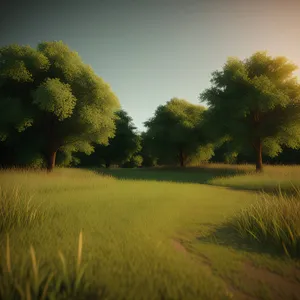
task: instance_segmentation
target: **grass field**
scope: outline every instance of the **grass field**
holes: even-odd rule
[[[252,174],[253,166],[241,166],[207,165],[200,168],[190,168],[183,171],[178,169],[123,169],[90,171],[77,169],[57,169],[52,174],[13,170],[0,172],[1,199],[18,198],[20,202],[25,201],[26,205],[18,206],[28,211],[28,219],[11,208],[12,213],[2,225],[0,234],[1,250],[0,293],[13,282],[18,295],[24,294],[22,299],[52,299],[39,292],[33,297],[37,285],[47,286],[47,280],[38,280],[37,273],[41,278],[52,270],[57,270],[51,278],[56,278],[63,269],[58,251],[62,252],[66,260],[66,271],[76,271],[78,260],[78,237],[82,230],[82,261],[78,264],[85,266],[83,277],[78,273],[78,281],[70,274],[65,276],[79,286],[78,298],[117,300],[122,299],[134,300],[139,299],[181,299],[185,300],[200,299],[300,299],[300,262],[266,247],[240,240],[233,231],[224,226],[237,212],[259,201],[261,197],[256,191],[263,189],[268,192],[277,190],[279,184],[284,191],[293,191],[293,186],[300,187],[300,167],[266,167],[266,172],[261,175]],[[76,299],[76,295],[64,294],[61,299]],[[9,220],[18,220],[15,224],[5,227]],[[7,245],[7,231],[9,235],[9,252]],[[36,273],[34,265],[41,266]],[[86,282],[89,286],[83,287]]]

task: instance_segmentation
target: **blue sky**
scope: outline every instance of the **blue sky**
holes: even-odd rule
[[[251,0],[212,0],[208,1],[188,0],[143,0],[53,1],[6,1],[0,14],[0,46],[13,43],[28,44],[35,47],[38,42],[48,40],[62,40],[79,53],[85,63],[90,64],[97,74],[110,84],[113,90],[117,95],[123,108],[130,114],[139,130],[143,130],[143,122],[152,116],[157,106],[175,97],[183,98],[193,103],[199,103],[198,96],[209,84],[211,72],[222,67],[229,55],[244,58],[259,50],[266,50],[273,55],[284,55],[300,66],[300,0]],[[299,70],[296,75],[300,76]]]

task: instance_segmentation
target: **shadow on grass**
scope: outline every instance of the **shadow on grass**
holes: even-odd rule
[[[220,185],[212,183],[211,181],[219,177],[229,177],[237,175],[249,174],[249,170],[226,168],[212,168],[208,166],[201,167],[175,168],[147,168],[127,169],[123,168],[107,169],[103,168],[94,169],[97,173],[111,176],[121,180],[139,180],[148,181],[171,182],[182,183],[205,184],[213,186],[217,186],[233,190],[255,192],[261,192],[278,195],[280,193],[289,196],[297,194],[293,186],[285,186],[280,189],[277,185],[271,186],[248,186],[247,185],[241,186]]]
[[[206,236],[202,237],[197,237],[197,240],[203,243],[216,244],[218,245],[232,248],[236,250],[260,254],[267,254],[274,257],[281,257],[286,256],[283,249],[279,249],[270,245],[260,243],[254,240],[246,239],[241,238],[235,230],[226,224],[216,228],[213,232]]]
[[[208,182],[207,183],[208,185],[213,186],[226,188],[231,190],[252,192],[257,194],[261,194],[261,193],[270,195],[279,196],[281,196],[280,195],[289,197],[292,196],[298,196],[300,191],[293,186],[292,185],[283,187],[275,186],[259,187],[239,186],[241,187],[236,186],[224,185],[219,185]],[[299,188],[298,185],[297,188]]]
[[[136,180],[157,181],[161,181],[183,183],[190,183],[207,184],[211,180],[218,177],[228,177],[233,176],[238,174],[242,174],[246,173],[246,171],[234,169],[230,169],[222,168],[215,169],[208,167],[192,167],[188,168],[147,168],[127,169],[123,168],[117,169],[99,169],[93,170],[101,174],[109,175],[122,180]]]

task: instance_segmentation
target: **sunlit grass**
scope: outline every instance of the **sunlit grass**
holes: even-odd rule
[[[267,247],[276,249],[280,252],[284,253],[289,256],[296,257],[300,257],[300,195],[299,190],[296,190],[294,196],[278,195],[270,195],[263,193],[257,202],[248,207],[243,209],[234,217],[229,221],[229,225],[234,227],[242,238],[253,240]]]
[[[236,188],[240,189],[255,190],[263,190],[267,192],[274,191],[278,190],[278,186],[280,186],[283,192],[287,192],[294,191],[294,186],[300,187],[300,166],[265,166],[263,173],[259,174],[255,173],[252,165],[252,170],[244,174],[237,174],[233,176],[223,176],[217,177],[209,181],[208,183],[214,185]],[[246,171],[246,166],[240,166],[240,168],[244,168]]]
[[[72,264],[75,268],[69,267],[66,262],[65,256],[60,251],[58,252],[61,263],[61,267],[58,266],[52,270],[49,266],[41,266],[38,261],[34,247],[30,246],[28,253],[27,263],[20,265],[11,260],[11,247],[9,235],[6,236],[6,242],[5,253],[1,253],[0,268],[0,299],[11,300],[35,300],[58,299],[84,299],[88,294],[88,286],[84,279],[84,267],[81,262],[83,245],[82,236],[82,231],[79,235],[77,258],[76,264]]]
[[[1,185],[6,188],[18,184],[26,192],[34,192],[36,203],[42,202],[50,217],[37,226],[25,227],[10,232],[12,261],[28,261],[28,250],[32,244],[37,257],[46,269],[55,270],[60,274],[73,274],[71,261],[76,261],[78,255],[74,255],[73,242],[79,230],[83,228],[85,235],[84,244],[85,254],[81,260],[83,265],[89,264],[85,271],[86,281],[93,287],[92,291],[103,291],[103,295],[91,299],[105,299],[109,300],[124,299],[185,299],[189,300],[200,299],[229,299],[226,287],[219,279],[213,277],[195,265],[191,259],[183,256],[173,248],[172,240],[179,228],[187,226],[185,220],[197,220],[198,216],[192,214],[196,206],[209,204],[206,210],[208,220],[218,220],[220,214],[210,200],[216,198],[219,192],[210,187],[202,187],[196,185],[142,181],[133,181],[117,180],[109,176],[100,176],[91,171],[58,169],[51,174],[12,171],[0,172]],[[61,249],[65,255],[57,257],[57,249]],[[231,210],[230,204],[222,204],[223,198],[220,204]],[[64,266],[58,269],[54,266],[58,264]],[[5,240],[0,236],[0,244]],[[75,270],[77,263],[72,263]],[[26,282],[22,282],[22,286],[26,286]],[[228,200],[231,193],[227,192]]]
[[[201,299],[213,300],[230,299],[232,291],[222,277],[229,278],[239,267],[238,260],[233,272],[230,267],[236,259],[249,259],[244,253],[213,243],[200,242],[200,236],[206,236],[236,212],[251,205],[255,200],[254,193],[233,190],[203,184],[210,178],[224,174],[231,177],[233,172],[224,173],[225,165],[211,167],[216,169],[206,171],[211,166],[182,170],[111,170],[110,175],[99,175],[100,169],[96,172],[76,169],[56,169],[53,173],[12,170],[0,172],[0,181],[3,191],[10,191],[12,186],[18,186],[23,193],[34,196],[32,203],[39,206],[46,212],[45,219],[34,226],[20,226],[9,230],[11,269],[23,292],[27,291],[28,279],[32,299],[41,299],[34,296],[34,273],[39,275],[39,298],[46,286],[48,296],[52,290],[55,295],[53,299],[75,299],[74,290],[85,299],[86,295],[92,293],[91,299],[104,299],[108,300],[129,299],[143,300],[182,299],[188,300]],[[211,255],[211,264],[219,273],[207,271],[207,265],[201,263],[201,259],[195,261],[188,251],[184,253],[176,248],[172,242],[177,239],[186,241],[185,247],[195,246],[197,255]],[[6,236],[3,231],[0,235],[0,258],[2,270],[7,270],[7,258]],[[284,269],[285,274],[293,274],[293,262],[286,262],[279,264],[270,258],[260,255],[276,270]],[[81,248],[75,243],[82,228],[84,233],[84,241],[81,235]],[[251,282],[246,280],[238,286],[247,285],[251,286]],[[14,295],[20,295],[19,289],[13,289]],[[80,278],[80,283],[76,289],[76,278]],[[60,293],[56,294],[55,285],[59,287]],[[252,296],[256,296],[257,291],[253,290]],[[85,270],[82,278],[80,270]]]
[[[0,232],[8,231],[14,228],[19,227],[27,227],[33,225],[37,225],[38,222],[42,222],[45,218],[45,211],[37,204],[32,201],[32,195],[28,192],[23,191],[18,188],[4,189],[0,187]]]

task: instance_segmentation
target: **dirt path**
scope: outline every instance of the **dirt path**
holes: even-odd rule
[[[300,282],[283,277],[264,268],[256,268],[251,262],[247,261],[243,264],[243,271],[245,281],[249,282],[249,286],[253,287],[253,290],[260,290],[262,285],[268,287],[268,290],[272,293],[269,295],[265,294],[253,296],[232,285],[227,279],[222,277],[214,271],[212,264],[208,257],[202,254],[195,254],[190,252],[177,240],[171,240],[175,250],[189,256],[200,265],[202,269],[210,275],[219,279],[224,285],[232,296],[232,299],[243,300],[263,300],[267,299],[274,300],[300,300]],[[295,272],[299,272],[298,276],[300,276],[300,270],[295,269]]]

